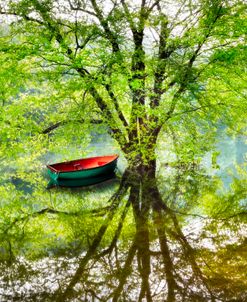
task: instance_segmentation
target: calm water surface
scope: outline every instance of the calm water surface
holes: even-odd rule
[[[244,168],[246,148],[243,138],[231,139],[225,135],[218,144],[219,154],[216,165],[212,166],[210,153],[206,155],[201,166],[182,165],[178,168],[171,164],[173,160],[160,146],[158,168],[158,189],[166,207],[154,206],[156,191],[148,193],[139,181],[131,183],[121,183],[121,178],[126,168],[126,161],[120,156],[116,178],[95,186],[74,189],[58,188],[46,191],[47,178],[42,174],[22,169],[8,181],[2,182],[0,187],[2,196],[0,224],[0,255],[1,259],[0,288],[0,301],[190,301],[247,301],[246,261],[247,257],[246,220],[246,172]],[[111,139],[103,135],[101,141],[97,138],[91,142],[92,151],[88,155],[95,155],[103,146],[105,154],[118,152]],[[63,158],[50,154],[43,158],[43,163],[56,161]],[[8,176],[10,171],[6,169],[4,173]]]

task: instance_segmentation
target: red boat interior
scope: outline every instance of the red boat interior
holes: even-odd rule
[[[50,165],[46,166],[56,172],[66,172],[80,170],[96,168],[107,164],[113,161],[118,158],[118,155],[111,155],[109,156],[104,156],[89,158],[81,159],[65,162],[58,163]]]

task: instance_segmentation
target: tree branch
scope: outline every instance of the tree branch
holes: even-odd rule
[[[3,233],[7,233],[12,227],[21,222],[29,221],[27,220],[36,217],[40,215],[47,214],[61,214],[71,216],[78,216],[84,214],[84,212],[74,212],[60,211],[53,208],[52,208],[46,207],[48,208],[44,208],[38,211],[27,214],[25,216],[21,216],[16,218],[12,221],[8,227],[3,230]],[[96,209],[91,211],[94,213],[98,212],[97,211]]]
[[[75,122],[78,123],[83,123],[86,121],[82,119],[83,120],[68,120],[60,121],[51,125],[45,129],[40,133],[45,134],[47,134],[58,128],[67,124]],[[91,120],[90,122],[94,124],[100,124],[104,122],[101,120]]]
[[[83,8],[79,5],[79,2],[77,7],[73,6],[72,2],[70,1],[72,0],[68,0],[70,7],[71,10],[77,11],[81,11],[86,13],[95,17],[97,17],[97,15],[93,12]]]
[[[104,30],[107,38],[111,44],[113,53],[119,53],[120,49],[117,41],[117,37],[111,30],[109,26],[108,22],[104,17],[102,12],[97,4],[98,3],[94,0],[90,0],[95,12],[95,14],[100,22],[100,23]],[[104,85],[109,95],[113,102],[113,104],[115,108],[119,118],[122,122],[124,126],[124,127],[128,127],[128,124],[124,116],[122,111],[121,111],[116,97],[111,86],[112,85],[108,83],[104,84]]]
[[[162,0],[157,0],[150,6],[152,7],[148,8],[148,10],[151,14],[152,10],[156,7],[154,6],[159,6],[159,5],[161,1]]]
[[[1,9],[0,14],[5,15],[14,16],[22,18],[26,20],[26,21],[30,21],[35,22],[41,25],[45,25],[44,24],[41,20],[36,19],[32,17],[27,16],[29,15],[21,14],[21,15],[14,12],[11,12],[3,11]]]
[[[184,251],[185,255],[189,261],[195,276],[201,280],[204,284],[212,298],[215,299],[214,295],[209,286],[207,280],[196,261],[194,249],[192,248],[187,239],[183,233],[180,227],[176,216],[174,212],[170,210],[169,214],[173,222],[174,228],[175,231],[171,230],[170,231],[180,243]]]
[[[116,53],[120,51],[120,49],[117,41],[117,37],[118,36],[114,35],[109,26],[107,20],[105,20],[103,14],[99,8],[96,1],[94,0],[90,0],[95,12],[96,17],[97,17],[100,22],[101,26],[103,27],[107,38],[110,42],[112,46],[113,52]]]
[[[161,252],[164,265],[165,269],[165,274],[168,288],[168,292],[167,301],[174,301],[175,297],[175,290],[177,286],[174,276],[174,264],[173,264],[168,245],[167,240],[167,238],[164,225],[164,220],[161,211],[156,211],[153,218],[156,229],[158,235]]]
[[[113,238],[109,247],[99,254],[99,259],[107,254],[111,254],[114,248],[116,247],[118,239],[121,233],[123,227],[124,221],[129,209],[131,203],[130,202],[130,197],[127,202],[119,220],[118,226]]]
[[[114,291],[112,295],[113,295],[112,302],[117,302],[123,289],[125,283],[127,278],[130,274],[132,270],[131,265],[133,261],[134,257],[136,253],[137,247],[137,239],[135,235],[132,245],[129,250],[128,253],[127,258],[125,262],[124,266],[121,271],[119,278],[119,282],[118,286]]]
[[[112,135],[117,141],[120,145],[122,149],[127,142],[125,137],[122,133],[115,120],[110,110],[107,105],[94,86],[94,84],[90,84],[90,86],[88,90],[96,102],[104,117],[112,131]],[[34,6],[39,12],[46,24],[45,24],[51,32],[55,37],[58,43],[65,49],[69,59],[73,62],[72,50],[65,42],[64,38],[58,28],[51,19],[47,11],[45,11],[39,2],[35,0],[33,0]],[[81,77],[86,78],[90,78],[90,73],[83,67],[76,67],[75,69]]]
[[[128,189],[128,185],[126,185],[127,177],[127,173],[125,173],[123,177],[119,187],[116,193],[110,198],[111,205],[107,215],[99,230],[93,240],[92,244],[90,245],[86,254],[82,259],[76,272],[70,281],[64,293],[62,293],[63,301],[65,301],[70,298],[73,294],[73,290],[74,286],[78,283],[84,271],[84,270],[90,259],[92,259],[96,253],[98,247],[104,235],[108,228],[110,223],[112,220],[121,201],[121,199],[126,193]],[[60,301],[60,297],[61,295],[59,293],[59,297],[56,301]]]
[[[167,49],[166,44],[170,31],[168,28],[168,21],[167,16],[163,15],[162,17],[160,34],[159,37],[159,46],[158,59],[158,63],[154,76],[154,95],[151,99],[150,103],[150,107],[153,108],[159,106],[160,101],[162,94],[166,91],[162,89],[162,84],[164,80],[166,77],[165,73],[166,69],[166,61],[174,50],[172,49]]]
[[[166,121],[171,118],[172,115],[175,109],[177,103],[181,94],[185,91],[190,78],[190,74],[194,63],[199,54],[199,52],[207,40],[210,35],[214,25],[221,15],[220,13],[221,13],[222,6],[220,6],[217,11],[215,17],[208,28],[207,32],[204,37],[202,41],[198,44],[196,48],[188,62],[182,79],[180,85],[179,89],[177,91],[174,95],[172,101],[168,110],[166,114]]]
[[[126,0],[120,0],[124,10],[125,14],[130,26],[132,33],[137,31],[137,30],[134,23],[129,10],[127,5],[125,1]]]
[[[211,105],[212,104],[204,105],[203,105],[199,107],[195,107],[191,109],[186,110],[181,112],[174,113],[172,117],[179,115],[186,114],[192,112],[193,112],[206,108],[215,107],[221,105],[225,105],[224,103],[220,102],[219,103]]]
[[[104,84],[104,85],[107,91],[113,102],[115,108],[118,114],[119,119],[121,120],[123,124],[126,128],[128,127],[128,123],[119,106],[118,100],[117,99],[112,89],[110,84],[108,83]]]

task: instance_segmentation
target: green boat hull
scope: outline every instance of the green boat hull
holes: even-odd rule
[[[111,173],[100,175],[99,175],[95,177],[87,178],[67,179],[57,178],[59,179],[51,179],[47,187],[48,188],[55,187],[53,186],[70,187],[79,187],[88,186],[100,183],[113,178],[116,176],[114,172],[111,172]]]

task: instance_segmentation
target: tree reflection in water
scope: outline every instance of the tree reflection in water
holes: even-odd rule
[[[1,264],[1,301],[170,301],[247,301],[247,286],[245,277],[246,261],[246,239],[244,239],[244,224],[245,214],[243,206],[244,188],[236,181],[234,193],[221,195],[216,190],[217,186],[200,173],[195,177],[195,169],[184,170],[180,168],[170,186],[172,191],[164,190],[152,173],[141,173],[129,168],[125,172],[115,193],[108,202],[105,208],[87,210],[87,213],[79,212],[60,211],[55,208],[47,207],[33,213],[22,214],[10,222],[5,221],[1,229],[2,249],[3,260]],[[44,224],[57,219],[63,229],[73,231],[77,240],[68,240],[67,245],[62,247],[58,243],[57,251],[48,257],[50,250],[42,253],[34,260],[28,260],[25,254],[32,245],[32,233],[27,230],[35,219]],[[204,212],[209,203],[213,208],[214,202],[219,204],[219,210],[211,211],[211,217],[204,215],[202,208],[198,214],[203,195],[211,198],[210,202],[204,201]],[[15,241],[24,241],[18,252],[15,247]],[[92,226],[90,231],[83,231],[86,227],[90,222]],[[192,175],[195,182],[191,185]]]

